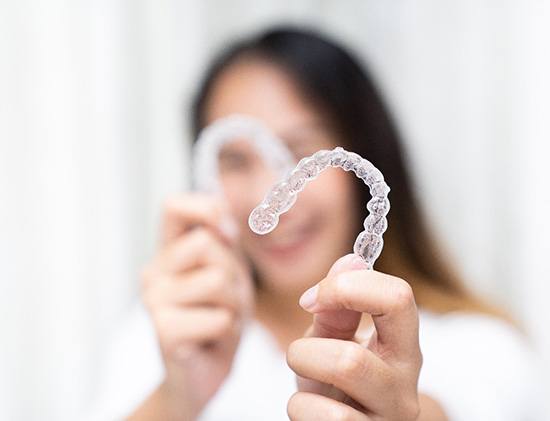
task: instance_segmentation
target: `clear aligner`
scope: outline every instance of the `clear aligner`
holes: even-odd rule
[[[356,153],[347,151],[341,147],[337,147],[332,150],[321,150],[310,156],[302,159],[295,168],[286,176],[284,180],[276,184],[266,195],[261,203],[249,214],[249,226],[255,233],[263,235],[273,231],[278,223],[280,215],[290,209],[296,201],[298,193],[303,190],[306,184],[317,177],[324,170],[329,167],[338,167],[353,172],[367,184],[370,190],[371,198],[367,204],[369,214],[364,221],[364,230],[357,237],[353,249],[354,253],[360,256],[367,263],[368,269],[372,269],[383,248],[383,234],[387,228],[387,221],[386,217],[390,208],[390,203],[387,196],[391,189],[386,183],[382,174],[373,164]]]
[[[252,145],[258,152],[263,161],[278,175],[282,176],[291,170],[295,162],[292,154],[282,141],[277,137],[260,121],[250,116],[235,114],[216,120],[201,131],[193,149],[193,169],[192,176],[195,189],[205,192],[222,192],[219,173],[219,153],[225,144],[239,138],[249,139]]]

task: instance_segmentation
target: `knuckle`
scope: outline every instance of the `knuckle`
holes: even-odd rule
[[[215,243],[214,237],[213,236],[208,229],[202,228],[195,228],[191,235],[192,235],[198,249],[207,250],[211,248]]]
[[[185,342],[178,342],[175,338],[167,337],[160,337],[160,345],[163,350],[165,354],[173,358],[177,356],[178,351],[179,347]]]
[[[221,310],[215,314],[217,315],[212,318],[212,328],[213,332],[217,335],[221,335],[225,333],[230,330],[232,325],[234,321],[234,316],[227,310]]]
[[[406,421],[410,421],[417,420],[420,415],[420,407],[418,399],[412,398],[406,399],[400,399],[398,419]]]
[[[204,296],[218,300],[224,303],[231,309],[238,311],[242,306],[239,291],[235,289],[231,283],[231,274],[223,268],[216,268],[208,269],[208,271],[205,275],[205,278],[200,280],[200,287],[203,292]]]
[[[393,287],[392,295],[393,297],[393,305],[392,307],[396,310],[401,310],[406,309],[414,305],[415,300],[413,291],[411,286],[405,281],[400,279],[401,280],[397,281]]]
[[[331,409],[330,419],[336,421],[350,421],[354,419],[355,418],[352,413],[350,409],[347,409],[350,407],[338,405],[333,405]]]
[[[347,380],[351,377],[357,377],[362,378],[367,375],[367,371],[369,368],[368,361],[365,354],[366,350],[358,344],[350,342],[343,347],[336,361],[336,369],[335,373],[336,377],[343,380]]]
[[[292,342],[291,342],[287,349],[286,357],[287,363],[290,367],[294,367],[296,363],[299,353],[299,349],[302,339],[298,339]]]
[[[227,288],[226,283],[227,285],[227,274],[225,270],[219,267],[214,267],[209,269],[207,277],[207,287],[211,293],[214,293],[225,290]]]
[[[168,313],[163,311],[158,311],[152,318],[159,344],[164,354],[171,356],[176,356],[180,347],[189,342],[189,339],[183,330],[179,332],[174,329],[174,319],[170,317]]]
[[[381,370],[378,374],[378,381],[380,389],[384,393],[388,396],[396,395],[396,391],[400,391],[403,390],[402,384],[402,379],[400,373],[392,369],[393,370]],[[394,407],[399,407],[400,401],[394,403]],[[397,398],[400,399],[401,394],[397,393]]]

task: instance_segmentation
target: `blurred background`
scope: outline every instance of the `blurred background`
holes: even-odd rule
[[[108,345],[139,298],[139,272],[156,247],[160,208],[165,196],[188,188],[189,146],[187,104],[208,59],[228,41],[278,22],[292,22],[317,27],[337,38],[361,56],[379,80],[404,135],[424,209],[470,286],[508,309],[524,327],[542,360],[545,378],[550,377],[550,218],[550,2],[541,0],[302,1],[69,0],[0,0],[0,420],[78,419],[98,393],[98,371]]]

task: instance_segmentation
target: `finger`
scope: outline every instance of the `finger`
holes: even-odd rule
[[[182,195],[173,197],[167,200],[164,207],[164,214],[161,235],[161,242],[165,245],[179,238],[182,234],[196,226],[207,226],[226,241],[230,242],[234,240],[237,234],[237,227],[230,214],[227,206],[221,197],[199,193],[188,193]]]
[[[323,337],[330,337],[340,339],[353,339],[358,326],[361,320],[362,313],[353,310],[345,309],[338,309],[336,310],[330,310],[314,314],[313,326],[306,332],[306,336]],[[328,272],[327,277],[334,276],[347,271],[365,269],[367,264],[359,257],[354,254],[349,254],[336,261]]]
[[[182,309],[172,308],[159,312],[154,317],[154,321],[159,338],[163,341],[162,347],[169,355],[175,355],[179,347],[183,345],[217,341],[226,335],[235,331],[239,325],[239,320],[234,313],[226,309],[218,308],[200,307]]]
[[[241,289],[236,281],[236,274],[232,271],[216,266],[205,266],[182,275],[162,278],[157,280],[154,287],[146,289],[143,294],[145,303],[148,307],[153,308],[165,304],[172,304],[182,306],[216,306],[225,307],[239,314],[244,311],[244,294],[240,293]]]
[[[178,273],[201,265],[214,264],[220,266],[230,267],[235,264],[235,260],[231,251],[227,245],[222,243],[217,236],[212,233],[209,229],[200,227],[195,229],[186,235],[175,240],[164,248],[155,259],[152,265],[154,271],[163,273],[167,272],[172,273]]]
[[[334,386],[374,413],[384,413],[388,406],[395,402],[388,402],[389,397],[396,395],[392,391],[396,385],[396,375],[394,369],[369,350],[355,342],[328,338],[301,338],[291,343],[287,353],[287,361],[289,366],[298,376]],[[309,381],[303,384],[314,384]]]
[[[304,392],[297,392],[290,397],[287,407],[287,412],[291,421],[340,421],[344,420],[349,421],[371,421],[370,417],[343,403],[320,395]]]
[[[367,265],[362,258],[353,253],[350,253],[336,260],[329,270],[326,276],[334,276],[345,271],[366,269]]]
[[[368,313],[372,316],[376,331],[378,344],[391,356],[399,357],[415,355],[419,354],[418,333],[418,317],[417,310],[412,289],[408,283],[399,278],[372,270],[357,270],[342,273],[324,279],[309,291],[309,299],[306,304],[307,310],[316,313],[346,309]]]

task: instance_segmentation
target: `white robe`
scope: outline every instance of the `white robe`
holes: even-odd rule
[[[424,359],[419,381],[419,390],[435,398],[442,406],[452,421],[508,421],[543,420],[540,403],[541,395],[538,386],[536,357],[527,344],[528,340],[505,322],[486,316],[462,313],[436,314],[421,310],[419,314],[420,324],[420,343]],[[286,409],[288,399],[296,390],[294,374],[286,364],[285,356],[279,349],[270,333],[256,321],[251,321],[245,328],[230,374],[200,417],[200,421],[279,421],[288,419]],[[153,328],[145,311],[140,307],[121,329],[102,372],[99,397],[92,413],[85,417],[89,420],[121,420],[134,410],[155,388],[163,378],[163,366]]]

